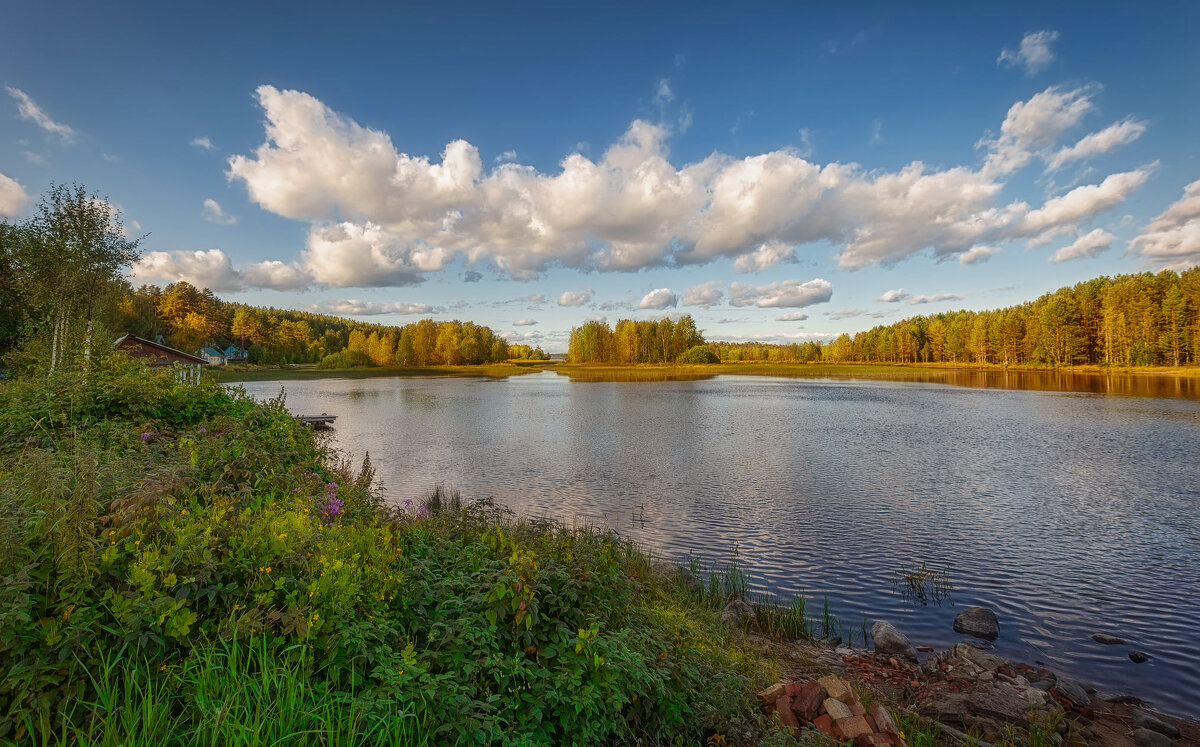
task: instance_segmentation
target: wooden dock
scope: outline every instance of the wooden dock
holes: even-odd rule
[[[315,429],[323,429],[331,427],[336,419],[337,415],[330,415],[323,413],[320,415],[302,415],[296,416],[301,423]]]

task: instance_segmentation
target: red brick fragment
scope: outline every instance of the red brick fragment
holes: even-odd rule
[[[832,718],[828,714],[823,714],[813,720],[813,726],[827,736],[836,739]]]
[[[786,695],[781,695],[776,702],[776,719],[784,726],[790,728],[799,728],[799,723],[791,709],[791,699]]]
[[[853,717],[840,719],[835,722],[836,730],[841,733],[841,738],[852,740],[863,734],[869,734],[870,730],[863,716],[851,716]]]
[[[808,682],[802,687],[797,695],[792,699],[792,710],[802,722],[812,722],[820,715],[823,701],[827,696],[825,689],[819,682]]]

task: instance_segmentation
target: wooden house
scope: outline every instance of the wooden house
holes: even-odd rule
[[[196,351],[196,355],[204,360],[211,365],[218,365],[222,366],[226,364],[226,358],[223,352],[216,348],[209,346],[205,346]]]
[[[150,368],[175,368],[178,380],[191,383],[198,383],[201,369],[207,363],[204,359],[167,346],[163,344],[127,334],[114,342],[113,348],[123,351],[131,357],[142,360]]]

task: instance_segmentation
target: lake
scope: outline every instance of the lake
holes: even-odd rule
[[[1030,374],[935,373],[869,380],[733,376],[627,381],[571,378],[551,371],[502,379],[443,377],[344,379],[245,383],[246,392],[263,399],[285,390],[293,413],[338,415],[334,444],[357,460],[369,451],[390,500],[421,499],[438,483],[461,490],[465,499],[491,497],[520,514],[602,524],[644,543],[670,560],[723,564],[735,546],[755,592],[806,596],[815,615],[825,599],[861,646],[861,626],[879,618],[893,622],[917,645],[945,647],[963,639],[950,625],[957,611],[974,603],[990,606],[1001,619],[998,653],[1075,675],[1105,692],[1133,694],[1176,713],[1197,715],[1200,674],[1200,399],[1196,380]],[[895,591],[896,572],[919,563],[946,572],[954,588],[948,601],[923,606]],[[1120,635],[1129,646],[1105,646],[1091,641],[1093,632]],[[1136,665],[1126,657],[1131,647],[1151,654],[1150,662]]]

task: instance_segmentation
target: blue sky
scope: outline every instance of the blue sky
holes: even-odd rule
[[[41,1],[11,6],[0,36],[0,214],[20,218],[51,182],[77,181],[105,195],[146,238],[136,281],[190,280],[227,298],[280,307],[314,308],[397,324],[426,316],[471,319],[555,351],[583,320],[692,313],[710,339],[825,339],[919,313],[1004,306],[1094,276],[1200,263],[1200,5],[1162,2],[1149,11],[1125,4],[978,3],[813,5],[795,3],[577,4],[412,3],[394,4],[218,3],[186,9],[171,3],[73,4]]]

